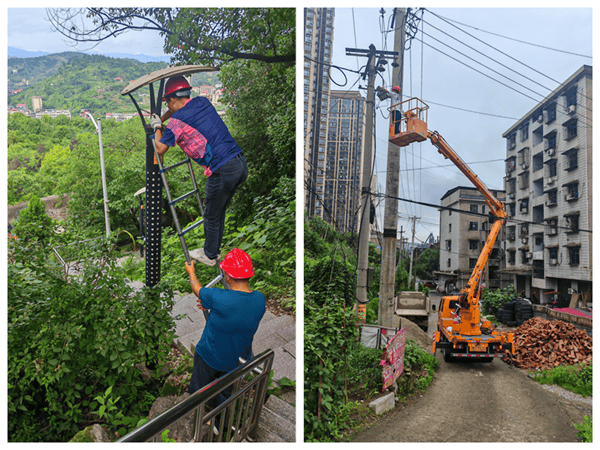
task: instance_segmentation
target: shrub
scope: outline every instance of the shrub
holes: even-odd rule
[[[38,197],[34,195],[30,199],[27,207],[19,213],[19,217],[15,223],[12,233],[20,239],[28,241],[46,241],[52,235],[52,219],[45,214],[46,206]]]
[[[143,363],[158,368],[168,352],[174,325],[169,311],[172,305],[172,291],[164,285],[136,294],[125,284],[120,268],[116,266],[113,242],[99,241],[88,247],[82,247],[76,275],[64,274],[62,265],[55,262],[48,246],[12,239],[8,246],[12,256],[8,266],[8,325],[7,329],[8,369],[8,441],[66,441],[87,421],[98,405],[95,397],[114,385],[114,393],[125,404],[138,406],[140,396],[147,388],[136,365]]]
[[[498,289],[494,291],[489,290],[488,288],[484,288],[483,293],[480,299],[481,308],[482,314],[494,314],[500,305],[510,302],[516,296],[516,292],[513,285],[511,285],[507,288],[503,289]]]

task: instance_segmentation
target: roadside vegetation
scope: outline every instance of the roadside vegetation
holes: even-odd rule
[[[317,217],[305,222],[305,235],[304,364],[304,408],[305,442],[327,442],[344,440],[357,429],[377,418],[366,405],[381,393],[383,385],[380,365],[382,350],[363,347],[358,340],[359,330],[356,324],[355,298],[356,288],[356,235],[338,233],[332,226]],[[438,360],[409,340],[405,349],[405,368],[403,374],[397,381],[399,388],[397,395],[402,402],[415,391],[426,388],[431,382]],[[373,286],[368,289],[367,323],[377,323],[377,303],[376,296],[379,289],[379,276],[375,273]],[[369,251],[369,265],[375,267],[377,272],[380,265],[380,252],[371,244]],[[408,272],[402,264],[399,268],[400,281],[399,286],[408,289]]]
[[[541,384],[552,385],[556,385],[575,393],[587,397],[593,395],[593,368],[592,364],[579,364],[572,366],[558,366],[551,369],[533,372],[530,373],[530,377]],[[592,417],[585,416],[585,422],[578,424],[574,424],[578,431],[578,437],[584,442],[593,442],[592,438],[593,432]]]

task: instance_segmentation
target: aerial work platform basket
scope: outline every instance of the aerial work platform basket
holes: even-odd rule
[[[406,146],[414,142],[420,142],[426,140],[428,135],[427,126],[427,118],[429,106],[419,99],[413,97],[390,107],[391,121],[389,131],[389,141],[400,147]]]

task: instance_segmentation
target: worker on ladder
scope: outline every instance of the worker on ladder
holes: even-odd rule
[[[248,175],[247,163],[241,149],[231,135],[227,127],[209,100],[204,97],[191,98],[191,87],[184,76],[179,75],[170,78],[165,85],[163,100],[168,110],[161,118],[154,114],[151,119],[151,125],[155,132],[155,142],[156,152],[162,157],[170,147],[177,145],[193,160],[204,167],[204,173],[207,177],[205,192],[204,222],[205,242],[197,258],[200,262],[213,267],[220,255],[219,251],[224,232],[226,208],[240,184],[244,182]],[[170,120],[163,132],[162,122]]]

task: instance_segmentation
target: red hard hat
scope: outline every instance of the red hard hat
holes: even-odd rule
[[[186,89],[187,90],[191,89],[191,85],[190,85],[185,77],[181,75],[177,75],[170,78],[167,82],[165,86],[164,95],[163,100],[166,100],[166,97],[173,93],[177,91]]]
[[[234,279],[246,279],[252,277],[254,274],[251,258],[246,252],[238,248],[233,248],[225,257],[220,265],[221,269]]]
[[[396,86],[393,87],[392,90],[397,92],[400,93],[400,87],[396,85]]]

